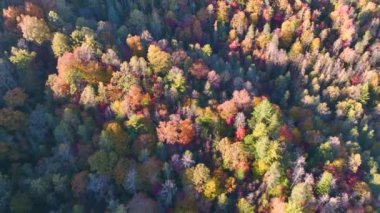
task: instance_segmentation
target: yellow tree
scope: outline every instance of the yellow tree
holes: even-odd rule
[[[162,50],[156,45],[153,44],[149,46],[148,51],[147,57],[150,64],[152,68],[155,73],[159,73],[168,71],[171,66],[171,58],[170,54]]]

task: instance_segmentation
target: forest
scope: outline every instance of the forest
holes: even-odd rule
[[[312,213],[380,213],[380,0],[0,0],[0,212],[9,213],[198,213]]]

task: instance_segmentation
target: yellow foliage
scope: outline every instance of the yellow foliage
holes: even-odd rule
[[[214,199],[221,193],[220,184],[217,178],[212,178],[211,179],[207,181],[205,185],[203,194],[207,199],[212,200]]]
[[[152,45],[149,46],[148,51],[147,57],[150,64],[152,68],[155,73],[165,72],[168,71],[171,65],[171,58],[170,54],[166,52],[161,50],[158,46],[152,44]]]
[[[253,170],[254,174],[260,176],[264,175],[267,170],[268,170],[270,166],[263,160],[259,159],[261,160],[256,160],[253,164]]]

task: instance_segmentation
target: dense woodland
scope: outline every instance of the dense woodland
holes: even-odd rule
[[[151,213],[234,212],[245,213],[260,212],[267,213],[336,212],[367,213],[380,211],[380,0],[6,0],[2,0],[0,24],[0,211],[16,213],[38,212],[61,213],[68,212]]]

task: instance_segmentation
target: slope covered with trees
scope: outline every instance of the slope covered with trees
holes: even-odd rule
[[[242,213],[259,212],[290,213],[313,212],[379,212],[380,205],[380,0],[374,0],[106,0],[2,0],[0,4],[2,13],[0,23],[0,212],[238,212]]]

